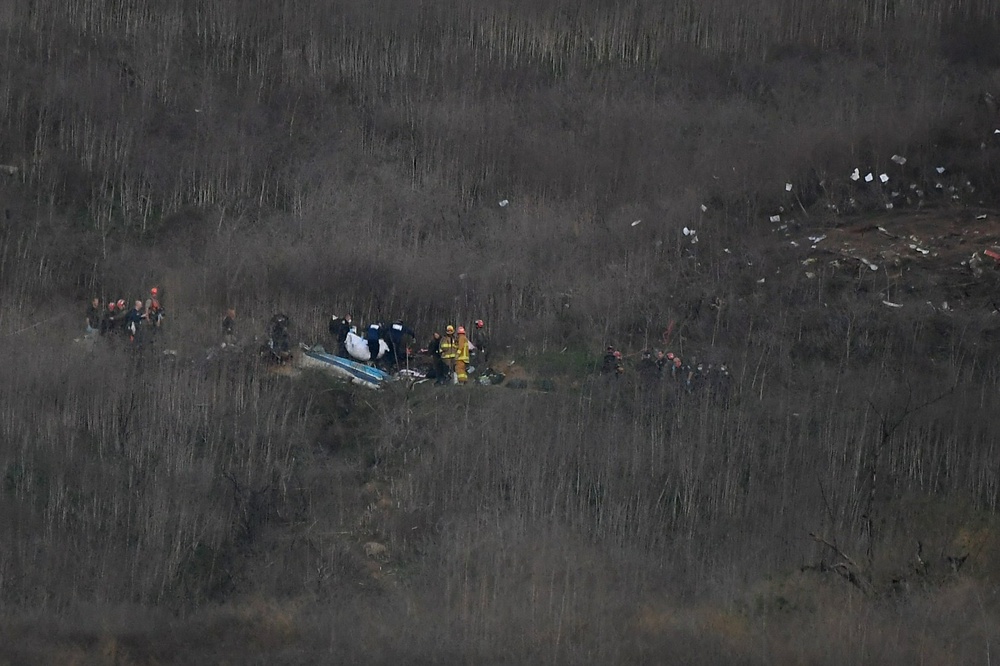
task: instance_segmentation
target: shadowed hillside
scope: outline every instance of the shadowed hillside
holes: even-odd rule
[[[994,250],[1000,250],[1000,5],[978,1],[762,2],[350,2],[227,0],[7,0],[0,11],[0,332],[10,352],[0,389],[0,663],[885,663],[986,664],[1000,637],[1000,451],[997,447],[1000,331]],[[295,340],[328,342],[327,318],[350,310],[359,324],[403,316],[425,340],[446,323],[486,319],[495,362],[518,381],[494,387],[391,386],[365,394],[309,372],[294,379],[269,372],[256,355],[268,317],[279,310],[291,316]],[[169,313],[151,351],[82,342],[86,301],[141,298],[158,284]],[[651,347],[732,371],[728,391],[701,390],[637,371],[638,352]],[[228,306],[236,309],[240,353],[218,354],[220,319]],[[621,378],[598,372],[606,344],[626,352]]]

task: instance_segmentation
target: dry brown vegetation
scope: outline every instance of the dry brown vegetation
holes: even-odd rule
[[[818,262],[810,280],[768,217],[779,210],[792,227],[858,229],[896,200],[895,216],[920,207],[922,231],[936,215],[970,229],[999,203],[1000,4],[979,1],[763,2],[350,2],[227,0],[6,0],[0,7],[0,338],[10,352],[0,379],[0,663],[935,663],[990,663],[1000,638],[1000,506],[998,273],[936,263],[893,272]],[[529,388],[401,389],[362,395],[308,373],[295,381],[266,373],[251,354],[209,355],[224,306],[239,309],[239,335],[249,349],[272,311],[287,311],[301,340],[321,339],[329,313],[351,309],[356,320],[403,316],[423,335],[447,321],[488,320],[498,356],[526,367]],[[610,383],[595,374],[595,352],[610,342],[632,352],[655,344],[670,320],[678,322],[672,346],[687,357],[731,364],[736,384],[728,397],[689,393],[630,374]],[[154,283],[164,289],[167,327],[150,354],[78,343],[86,298],[137,297]],[[847,179],[854,167],[893,173],[892,186],[870,188]],[[896,181],[927,192],[890,199]]]

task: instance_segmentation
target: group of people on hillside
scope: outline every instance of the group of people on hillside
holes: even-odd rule
[[[441,384],[450,382],[464,384],[468,381],[468,373],[471,354],[475,351],[486,364],[485,324],[481,318],[474,323],[477,341],[473,343],[464,326],[446,325],[444,334],[434,332],[424,351],[431,359],[431,365],[426,376]],[[370,356],[369,364],[381,365],[387,369],[398,369],[408,365],[411,354],[407,342],[417,340],[417,333],[401,319],[397,319],[388,324],[378,321],[371,322],[364,330],[364,339],[368,347]],[[332,315],[329,325],[329,332],[337,344],[337,354],[344,357],[350,357],[347,347],[348,334],[358,332],[350,314],[343,316]],[[387,350],[380,360],[381,345],[384,341]]]
[[[471,341],[464,326],[448,324],[443,335],[435,330],[427,347],[427,351],[433,362],[433,367],[429,377],[435,379],[438,384],[452,383],[463,384],[468,382],[468,371],[471,355],[474,351],[485,368],[489,365],[484,321],[478,318],[474,323],[476,342]]]
[[[86,311],[85,320],[85,338],[92,338],[96,336],[124,339],[134,346],[152,340],[153,335],[160,330],[165,314],[158,287],[152,287],[145,301],[141,299],[134,300],[131,305],[124,299],[110,300],[105,304],[99,297],[93,297]]]
[[[646,349],[641,352],[635,368],[640,376],[653,379],[668,379],[677,383],[680,387],[689,392],[694,392],[708,389],[719,395],[727,394],[731,387],[731,375],[726,364],[719,364],[696,362],[686,363],[677,353]],[[603,357],[601,368],[602,374],[619,377],[625,374],[624,355],[613,346],[608,346]]]

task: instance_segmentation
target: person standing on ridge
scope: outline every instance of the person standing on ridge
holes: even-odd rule
[[[222,321],[223,341],[221,345],[223,349],[233,347],[236,341],[235,332],[236,311],[233,307],[226,310],[226,314]]]
[[[457,380],[459,384],[464,384],[468,381],[467,368],[470,356],[469,343],[464,326],[459,326],[457,332],[455,364],[455,369]]]
[[[99,298],[94,297],[91,301],[86,311],[86,327],[85,336],[90,339],[101,329],[102,315],[102,309]]]
[[[147,318],[143,310],[143,302],[140,300],[136,300],[133,309],[129,310],[124,319],[125,325],[125,329],[129,336],[129,341],[138,347],[141,343],[142,327],[143,320]]]
[[[457,341],[455,335],[455,327],[449,323],[446,328],[446,334],[441,339],[440,344],[441,358],[447,368],[449,378],[455,370],[455,364],[457,353]]]
[[[366,333],[366,340],[370,354],[370,363],[374,366],[378,358],[380,349],[380,342],[383,325],[378,322],[373,322],[369,324]]]
[[[485,322],[481,319],[477,319],[474,323],[474,336],[470,341],[470,348],[476,352],[477,358],[476,366],[481,366],[484,371],[490,368],[489,361],[489,342],[488,335],[485,331]]]
[[[346,346],[346,340],[351,328],[352,318],[349,313],[343,317],[339,317],[336,315],[332,315],[329,325],[329,330],[330,334],[337,343],[337,355],[343,357],[350,358]]]
[[[431,357],[433,362],[433,376],[436,384],[442,384],[446,382],[448,375],[448,369],[442,357],[441,343],[442,337],[440,333],[435,331],[429,344],[427,350]]]
[[[159,296],[159,289],[155,286],[150,289],[150,294],[145,303],[145,316],[153,331],[158,330],[164,315],[164,311]]]
[[[389,349],[392,361],[396,367],[405,364],[407,357],[407,352],[405,342],[406,335],[415,340],[417,334],[401,320],[398,319],[389,326]]]

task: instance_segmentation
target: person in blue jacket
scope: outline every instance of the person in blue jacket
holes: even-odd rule
[[[417,337],[415,332],[402,321],[397,319],[389,326],[388,337],[389,352],[393,363],[398,366],[406,363],[407,354],[406,350],[405,337],[408,336],[413,339]]]
[[[377,322],[373,322],[368,325],[365,338],[370,352],[370,362],[373,366],[377,361],[380,349],[379,343],[382,336],[382,331],[383,325]]]

